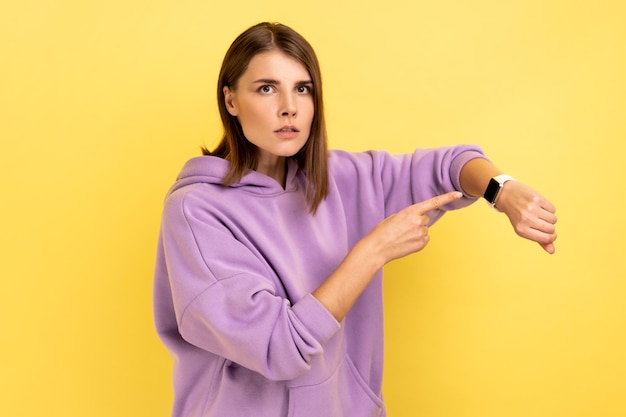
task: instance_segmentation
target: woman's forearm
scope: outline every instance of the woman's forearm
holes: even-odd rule
[[[379,269],[384,265],[384,261],[378,256],[368,240],[364,239],[356,244],[333,273],[312,294],[335,318],[337,321],[341,321],[349,311],[358,298],[369,284]]]
[[[427,213],[462,197],[461,192],[449,192],[407,207],[383,220],[366,236],[353,247],[335,271],[312,294],[338,321],[342,320],[378,271],[389,261],[400,258],[423,249],[429,241],[428,229],[429,219]]]

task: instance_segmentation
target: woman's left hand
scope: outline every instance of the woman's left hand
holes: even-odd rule
[[[538,243],[547,252],[551,254],[555,252],[554,242],[557,238],[555,226],[557,219],[555,214],[556,210],[553,204],[529,186],[517,181],[507,181],[500,192],[496,201],[496,208],[507,215],[516,233],[520,236]]]

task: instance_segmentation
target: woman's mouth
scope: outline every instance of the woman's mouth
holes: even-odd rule
[[[285,126],[281,128],[276,130],[275,132],[299,132],[297,131],[299,130],[292,126]]]
[[[279,137],[283,139],[292,139],[297,137],[299,133],[298,129],[292,126],[286,126],[279,129],[275,130],[275,132],[278,136]]]

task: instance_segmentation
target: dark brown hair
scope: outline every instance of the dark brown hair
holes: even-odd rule
[[[246,139],[238,119],[227,111],[224,94],[224,86],[236,90],[238,81],[246,70],[252,58],[260,53],[277,50],[295,59],[305,67],[311,77],[313,85],[312,94],[314,105],[314,115],[308,140],[301,150],[293,157],[306,175],[306,196],[310,206],[310,211],[314,214],[321,201],[328,195],[328,169],[327,138],[322,95],[322,84],[320,67],[315,52],[309,43],[299,34],[287,26],[276,23],[263,22],[251,27],[238,36],[228,50],[224,58],[218,79],[217,94],[219,110],[224,129],[223,138],[214,151],[209,151],[206,147],[202,148],[203,154],[217,156],[231,161],[230,168],[223,180],[224,185],[229,185],[241,179],[248,169],[257,169],[257,148]]]

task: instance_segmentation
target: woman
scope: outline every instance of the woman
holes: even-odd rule
[[[447,210],[465,207],[482,196],[509,217],[517,234],[539,243],[548,253],[554,253],[556,215],[553,205],[531,188],[502,175],[474,145],[416,151],[412,154],[393,156],[384,152],[351,153],[327,150],[320,71],[313,48],[297,33],[280,24],[261,23],[248,29],[235,40],[225,56],[218,82],[218,101],[225,132],[219,147],[187,162],[165,200],[155,277],[155,320],[159,335],[175,359],[173,416],[295,416],[385,416],[381,392],[383,349],[382,266],[390,261],[421,250],[428,242],[428,227]]]

